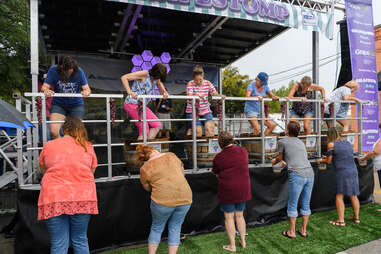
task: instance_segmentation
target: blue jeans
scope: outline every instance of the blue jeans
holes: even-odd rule
[[[163,206],[158,204],[151,200],[151,206],[152,222],[150,234],[148,240],[149,243],[155,244],[159,244],[161,240],[161,236],[167,222],[168,220],[168,245],[173,246],[178,246],[180,243],[180,236],[182,224],[186,215],[189,210],[191,205],[186,205],[171,207]]]
[[[75,254],[89,254],[89,249],[87,235],[87,231],[88,225],[91,215],[87,214],[83,214],[67,215],[64,214],[59,216],[50,218],[46,220],[47,227],[50,234],[51,242],[51,254],[67,254],[69,246],[70,238],[72,245]]]
[[[38,126],[39,136],[39,141],[42,142],[43,142],[43,132],[42,127],[43,125],[42,124]],[[50,124],[47,123],[46,126],[47,137],[47,141],[51,140],[50,129]],[[48,121],[51,119],[48,117],[47,116],[46,121]]]
[[[310,201],[313,187],[314,183],[314,177],[308,178],[302,177],[291,171],[290,170],[289,177],[289,192],[288,207],[287,211],[288,217],[294,218],[298,217],[298,203],[300,195],[301,197],[301,208],[300,212],[303,216],[307,216],[311,215],[310,205]]]

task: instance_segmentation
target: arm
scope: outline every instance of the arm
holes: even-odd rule
[[[212,88],[213,86],[213,90],[211,94],[213,96],[219,96],[223,99],[227,98],[226,97],[225,95],[221,94],[218,93],[211,82],[209,82],[209,84]]]
[[[332,162],[333,156],[331,153],[328,157],[324,156],[316,162],[318,162],[318,164],[322,163],[331,164]],[[331,142],[329,143],[328,144],[328,152],[332,152],[334,148],[334,144],[335,143]]]
[[[372,159],[376,156],[380,154],[381,154],[381,139],[379,140],[378,140],[376,145],[370,152],[359,158],[360,161],[369,160],[367,159]]]
[[[169,95],[165,88],[163,82],[162,84],[161,80],[157,80],[157,83],[156,83],[160,93],[162,94],[164,99],[166,99]]]
[[[311,87],[312,90],[320,91],[320,92],[322,96],[324,101],[327,102],[328,102],[325,95],[325,89],[323,87],[316,84],[312,84]]]
[[[155,107],[155,112],[158,112],[159,109],[162,101],[162,99],[160,98],[157,103]]]
[[[362,101],[357,98],[353,96],[349,95],[345,95],[343,98],[343,100],[352,101],[353,101],[357,103],[362,103],[360,102]]]
[[[121,78],[122,83],[128,95],[130,95],[134,98],[136,99],[137,98],[137,94],[134,92],[132,92],[130,87],[129,82],[135,80],[142,80],[146,78],[148,73],[147,71],[140,71],[136,72],[123,75]]]
[[[46,171],[46,169],[45,165],[41,164],[40,163],[40,168],[42,175],[44,175]]]
[[[152,189],[149,183],[148,182],[142,185],[144,189],[148,192],[151,192],[152,190]]]
[[[275,95],[270,91],[267,93],[271,98],[273,100],[279,100],[279,97]]]
[[[289,93],[287,98],[290,99],[297,99],[306,100],[306,98],[304,97],[294,97],[295,92],[298,90],[298,84],[296,83],[295,82]]]
[[[82,92],[83,97],[87,97],[91,94],[91,90],[88,84],[87,84],[83,86],[82,85],[82,90],[81,94]]]

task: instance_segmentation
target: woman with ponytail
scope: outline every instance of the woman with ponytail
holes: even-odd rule
[[[184,171],[183,164],[174,153],[161,153],[152,146],[146,145],[139,145],[136,150],[139,160],[144,163],[140,170],[140,180],[143,187],[146,191],[151,192],[151,204],[152,224],[148,241],[149,254],[155,254],[161,240],[161,235],[168,221],[168,254],[176,254],[180,243],[180,234],[182,225],[185,217],[192,203],[192,192],[188,183],[184,176]]]
[[[63,129],[64,137],[53,140],[46,143],[40,155],[39,162],[43,176],[41,184],[41,189],[38,204],[38,220],[44,220],[50,233],[51,245],[51,253],[58,254],[67,254],[70,239],[75,253],[88,254],[89,250],[87,235],[87,229],[91,214],[98,214],[96,189],[94,179],[94,172],[97,165],[97,159],[92,145],[88,140],[87,132],[81,119],[77,117],[68,117],[63,125]]]

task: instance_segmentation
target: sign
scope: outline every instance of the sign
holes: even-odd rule
[[[149,144],[151,145],[155,148],[154,149],[160,152],[161,152],[161,144]]]
[[[274,137],[270,137],[265,139],[265,150],[271,150],[276,149],[277,144],[277,140],[275,136]]]
[[[375,38],[373,22],[372,1],[370,0],[346,0],[346,11],[348,32],[350,49],[351,65],[353,79],[357,81],[360,85],[360,89],[355,94],[356,97],[362,100],[368,100],[372,102],[372,105],[363,105],[363,117],[367,119],[363,121],[363,131],[362,150],[367,151],[371,150],[373,145],[377,140],[379,135],[378,130],[379,119],[378,110],[378,89],[375,46]],[[375,130],[378,134],[374,134]]]
[[[108,1],[128,3],[175,10],[227,17],[270,23],[288,27],[299,28],[322,32],[328,38],[332,39],[334,22],[333,13],[330,12],[326,13],[315,11],[302,7],[273,0],[108,0]]]
[[[216,153],[214,154],[221,152],[221,149],[218,143],[218,140],[215,140],[209,139],[209,147],[208,152],[211,153]]]
[[[306,147],[309,148],[314,148],[316,145],[316,137],[308,137],[307,135],[306,140]]]
[[[347,141],[353,145],[355,144],[355,135],[348,135],[346,138]]]

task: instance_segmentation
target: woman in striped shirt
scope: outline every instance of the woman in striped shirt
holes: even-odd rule
[[[208,100],[208,95],[217,96],[221,96],[224,100],[225,96],[218,94],[215,88],[211,82],[204,79],[204,71],[202,67],[198,65],[196,65],[193,70],[193,80],[188,82],[187,87],[187,96],[199,96],[196,111],[200,119],[206,119],[203,122],[199,121],[196,122],[197,127],[196,129],[197,137],[202,137],[202,126],[204,123],[205,129],[205,134],[208,138],[214,136],[215,126],[213,121],[213,117]],[[188,99],[186,110],[186,119],[192,119],[192,101]],[[192,135],[192,122],[188,120],[187,124],[188,128],[187,135]]]

